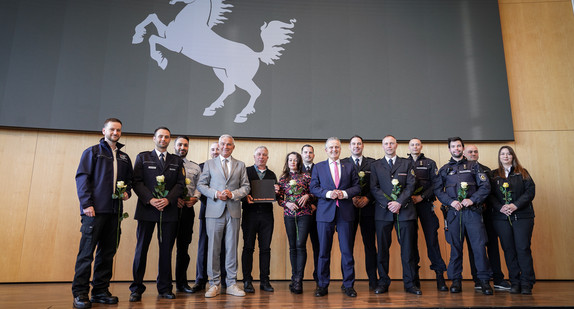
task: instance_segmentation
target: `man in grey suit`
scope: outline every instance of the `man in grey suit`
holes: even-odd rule
[[[225,242],[225,266],[227,273],[226,284],[227,282],[226,294],[237,296],[245,296],[245,292],[236,285],[237,272],[237,248],[239,237],[241,210],[241,199],[247,196],[250,191],[250,186],[244,162],[234,159],[231,155],[235,147],[233,137],[229,135],[222,135],[219,139],[220,156],[205,162],[198,184],[198,189],[207,199],[207,203],[205,215],[206,219],[206,227],[208,238],[208,251],[207,270],[211,286],[205,294],[208,298],[217,296],[220,292],[220,255],[222,238]]]

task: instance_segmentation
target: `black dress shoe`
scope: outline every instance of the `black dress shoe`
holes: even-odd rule
[[[346,295],[350,297],[357,297],[357,294],[354,288],[352,287],[348,287],[350,288],[345,288],[345,293],[344,291],[345,295]]]
[[[81,294],[74,298],[73,303],[73,307],[76,308],[82,309],[85,308],[90,308],[93,306],[92,305],[89,298],[87,294]]]
[[[318,297],[322,297],[328,294],[328,288],[326,287],[317,287],[317,289],[315,291],[315,296]]]
[[[530,286],[524,286],[524,284],[521,288],[521,294],[526,295],[531,295],[532,293],[532,287]]]
[[[193,292],[192,288],[189,285],[185,284],[187,285],[176,286],[176,291],[179,292],[189,293],[193,293]]]
[[[170,299],[174,299],[176,298],[175,294],[170,291],[170,292],[161,293],[157,296],[160,298]]]
[[[481,289],[483,294],[486,295],[493,295],[493,290],[491,286],[490,285],[489,281],[481,281]]]
[[[460,293],[462,291],[461,280],[459,279],[454,279],[450,288],[450,292],[453,293]]]
[[[140,293],[136,292],[132,292],[130,295],[129,301],[132,302],[137,302],[141,301],[141,299],[142,295]]]
[[[106,291],[101,293],[95,294],[92,293],[91,302],[93,303],[112,304],[117,304],[118,302],[118,297],[114,296],[112,296],[110,292]]]
[[[293,292],[295,294],[302,294],[303,290],[302,285],[302,281],[300,280],[295,280],[291,285],[291,292]]]
[[[251,281],[245,281],[244,284],[244,292],[249,293],[255,293],[255,290],[253,286]]]
[[[374,289],[374,293],[377,294],[382,294],[388,292],[388,286],[384,285],[380,285],[378,286]]]
[[[188,293],[195,293],[200,291],[205,290],[205,283],[195,283],[191,288],[191,292]]]
[[[516,284],[512,284],[510,290],[510,294],[519,294],[521,293],[521,289],[520,285]]]
[[[343,283],[341,286],[341,290],[344,291],[347,289],[345,287]]]
[[[271,285],[269,281],[261,281],[260,285],[260,289],[267,292],[274,292],[274,288]]]
[[[447,286],[443,275],[442,272],[437,272],[436,276],[437,284],[437,290],[440,291],[448,291],[448,287]]]
[[[422,291],[416,286],[411,286],[413,287],[407,288],[406,287],[405,292],[417,295],[422,295]]]

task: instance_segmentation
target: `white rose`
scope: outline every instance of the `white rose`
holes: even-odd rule
[[[165,176],[163,175],[159,175],[161,176],[156,176],[156,181],[159,183],[163,183],[165,180]]]
[[[126,186],[124,183],[124,181],[118,181],[116,185],[117,188],[125,188]]]
[[[359,177],[363,178],[365,176],[365,172],[364,171],[360,171],[358,174]]]
[[[298,182],[294,179],[292,179],[291,181],[290,179],[289,185],[291,186],[295,186],[297,183]]]
[[[391,183],[392,183],[393,186],[395,186],[399,184],[399,180],[397,179],[393,179]]]
[[[460,185],[462,189],[466,189],[468,187],[468,183],[466,182],[461,182]]]

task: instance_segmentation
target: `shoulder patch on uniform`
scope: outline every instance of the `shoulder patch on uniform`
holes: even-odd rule
[[[480,180],[482,181],[486,181],[487,179],[485,174],[484,173],[480,173],[479,176]]]

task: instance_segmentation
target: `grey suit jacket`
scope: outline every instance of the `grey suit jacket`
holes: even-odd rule
[[[203,195],[207,197],[207,204],[205,214],[205,218],[219,218],[224,212],[226,206],[233,218],[241,218],[241,199],[248,195],[250,191],[250,185],[244,162],[237,160],[230,156],[231,168],[228,179],[225,178],[220,158],[218,157],[213,159],[209,160],[204,163],[203,170],[197,188]],[[233,194],[233,199],[229,199],[225,201],[220,200],[216,198],[216,192],[225,190],[226,189],[230,190]]]

